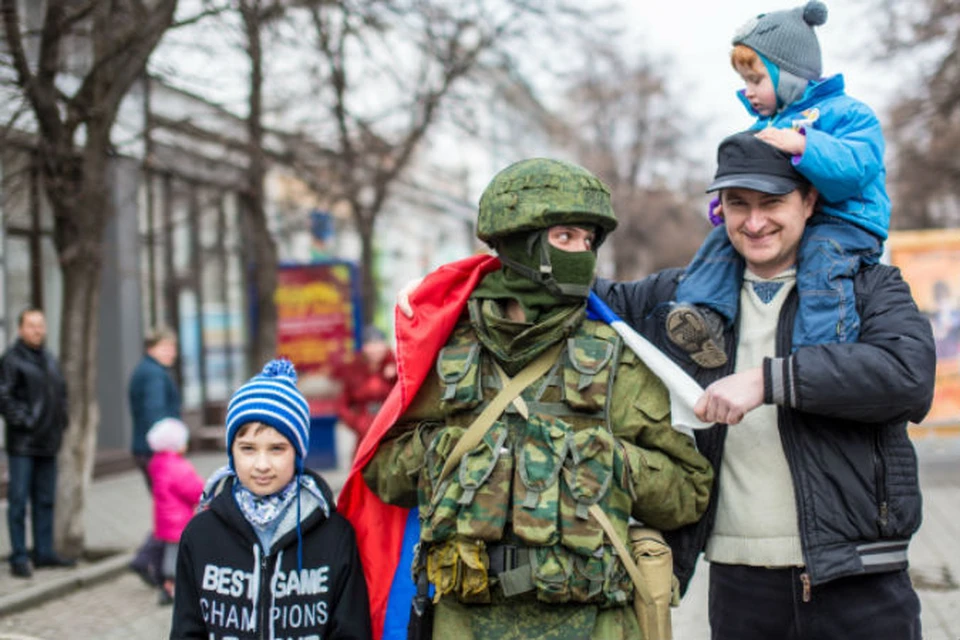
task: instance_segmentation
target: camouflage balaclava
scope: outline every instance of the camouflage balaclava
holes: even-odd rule
[[[497,250],[504,268],[487,275],[473,292],[468,307],[479,340],[495,357],[509,374],[513,375],[553,344],[567,337],[584,320],[586,299],[595,275],[596,248],[616,225],[608,190],[600,180],[579,166],[560,161],[538,158],[515,163],[496,175],[481,197],[477,235]],[[561,251],[548,243],[548,229],[556,225],[567,225],[595,230],[594,250],[577,252]],[[505,317],[496,300],[515,299],[524,310],[525,322],[515,322]]]

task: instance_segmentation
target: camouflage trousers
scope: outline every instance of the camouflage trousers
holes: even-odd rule
[[[601,609],[595,605],[577,604],[550,604],[527,600],[515,602],[505,601],[496,604],[482,605],[461,604],[454,597],[444,597],[436,604],[433,636],[435,640],[531,640],[643,640],[632,606]]]

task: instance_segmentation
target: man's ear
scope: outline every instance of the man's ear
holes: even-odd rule
[[[804,216],[805,220],[810,218],[815,211],[819,196],[819,192],[815,187],[811,186],[807,194],[803,199],[804,211]]]

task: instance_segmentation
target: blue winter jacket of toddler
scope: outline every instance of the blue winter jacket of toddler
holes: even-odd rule
[[[879,120],[868,105],[845,94],[843,76],[839,74],[817,81],[811,81],[802,97],[769,117],[760,116],[750,105],[742,90],[737,94],[750,113],[758,119],[751,129],[759,130],[769,126],[801,130],[806,136],[806,151],[793,159],[799,172],[809,179],[821,194],[822,212],[850,222],[874,234],[883,240],[887,239],[890,220],[890,201],[885,188],[884,141]]]

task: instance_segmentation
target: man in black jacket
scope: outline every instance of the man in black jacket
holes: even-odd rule
[[[35,567],[72,566],[75,562],[58,556],[53,549],[53,514],[56,484],[56,456],[60,447],[62,434],[68,423],[66,385],[55,358],[44,346],[47,328],[42,310],[31,308],[20,313],[18,339],[0,358],[0,409],[6,424],[5,440],[8,457],[8,522],[12,553],[10,558],[12,575],[26,579],[32,575],[26,543],[25,520],[28,500],[32,506],[33,558]]]
[[[701,551],[710,561],[709,614],[713,640],[787,638],[920,640],[919,601],[907,574],[907,545],[922,520],[916,454],[906,434],[906,422],[922,420],[932,403],[935,357],[930,324],[919,312],[897,269],[880,264],[862,269],[853,279],[861,328],[859,342],[800,347],[791,353],[791,336],[797,309],[795,266],[799,242],[816,207],[817,191],[792,167],[791,158],[747,133],[732,136],[720,144],[718,176],[711,190],[719,190],[726,231],[744,265],[737,321],[714,341],[725,346],[727,363],[723,368],[702,369],[668,332],[667,321],[682,270],[668,270],[634,283],[598,282],[595,290],[623,319],[643,333],[707,388],[694,410],[703,421],[717,423],[713,428],[696,432],[699,449],[713,464],[718,474],[708,512],[699,522],[671,534],[677,576],[685,590]]]

